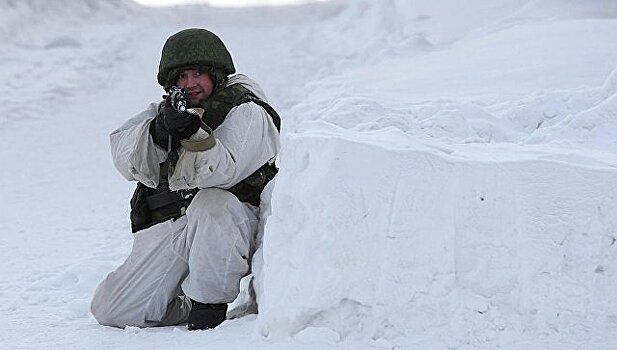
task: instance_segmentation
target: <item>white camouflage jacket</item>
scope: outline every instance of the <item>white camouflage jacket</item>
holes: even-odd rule
[[[228,189],[250,175],[268,161],[273,161],[280,149],[280,136],[269,114],[260,106],[251,101],[232,108],[223,122],[214,132],[216,144],[213,148],[202,152],[191,152],[180,148],[178,162],[169,183],[171,190],[218,187]],[[114,165],[126,179],[139,181],[152,188],[158,185],[160,169],[160,164],[167,159],[167,150],[155,145],[149,133],[150,122],[155,118],[158,110],[158,103],[152,103],[147,109],[129,120],[110,135],[111,148]],[[226,84],[241,83],[261,99],[267,101],[264,93],[256,83],[244,75],[238,74],[231,77]],[[208,134],[201,129],[190,138],[196,140],[205,138]]]

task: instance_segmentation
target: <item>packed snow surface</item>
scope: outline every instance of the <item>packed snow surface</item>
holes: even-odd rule
[[[203,5],[152,8],[122,0],[49,1],[31,0],[0,0],[0,175],[0,244],[3,260],[0,270],[0,349],[337,349],[617,349],[617,40],[617,2],[610,0],[507,0],[323,1],[283,6],[222,8]],[[112,166],[107,134],[163,94],[155,79],[161,47],[167,36],[186,27],[205,27],[219,34],[231,50],[238,70],[258,80],[283,118],[282,149],[271,204],[262,208],[264,239],[253,263],[260,313],[232,320],[211,331],[189,332],[183,327],[117,329],[99,326],[89,312],[89,301],[99,281],[126,258],[132,243],[128,219],[128,203],[134,184],[125,182]]]

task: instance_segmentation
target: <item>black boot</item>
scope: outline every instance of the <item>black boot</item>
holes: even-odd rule
[[[192,307],[188,317],[188,325],[187,323],[188,330],[197,330],[214,328],[226,320],[227,305],[226,303],[220,304],[204,304],[191,299]]]

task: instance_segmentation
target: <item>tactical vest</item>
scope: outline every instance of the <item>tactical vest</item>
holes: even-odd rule
[[[169,191],[168,180],[166,176],[169,162],[167,161],[161,164],[161,176],[159,180],[159,186],[155,189],[150,188],[139,182],[131,200],[131,221],[132,231],[136,232],[161,222],[178,218],[185,214],[186,209],[199,189],[193,189],[177,191]],[[221,125],[232,108],[248,102],[253,102],[262,107],[268,113],[277,129],[280,133],[280,116],[268,103],[260,99],[252,92],[241,84],[233,84],[217,90],[200,106],[205,110],[201,120],[213,130]],[[262,167],[243,180],[229,189],[239,200],[256,206],[260,205],[260,196],[265,186],[278,172],[278,168],[273,164],[265,163]]]

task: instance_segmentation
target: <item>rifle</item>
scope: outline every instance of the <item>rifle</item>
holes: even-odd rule
[[[187,108],[187,90],[174,86],[169,89],[169,95],[163,95],[164,100],[165,99],[169,98],[172,108],[177,111],[183,113],[188,113],[196,115],[200,118],[201,122],[200,127],[210,135],[205,139],[196,141],[188,140],[179,140],[182,147],[189,151],[199,152],[208,150],[215,146],[215,140],[213,134],[213,130],[201,119],[203,115],[204,111],[202,108]],[[169,163],[168,174],[169,178],[173,172],[178,161],[178,154],[174,143],[171,136],[168,137],[168,157]]]
[[[186,90],[175,86],[172,86],[169,91],[169,96],[171,105],[176,111],[181,112],[187,112],[187,104],[186,100],[187,92]],[[163,98],[166,99],[168,95],[164,95]]]

